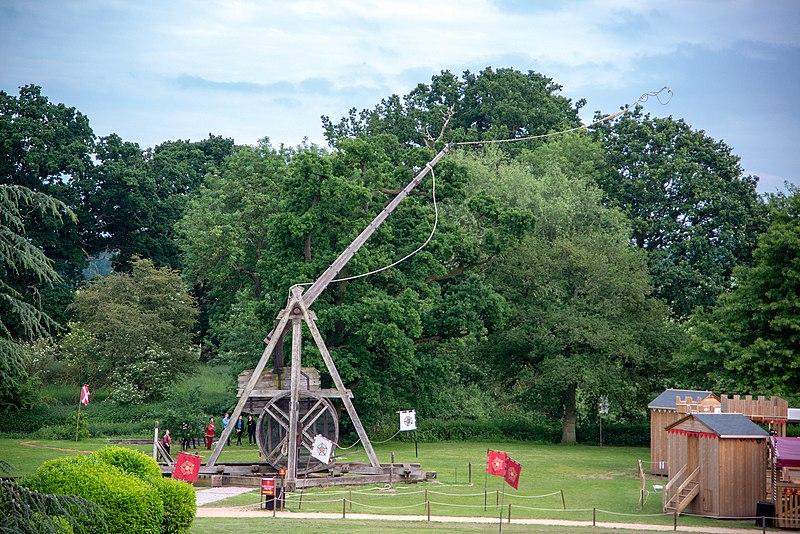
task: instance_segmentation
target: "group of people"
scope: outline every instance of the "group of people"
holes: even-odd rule
[[[180,437],[181,441],[181,450],[185,451],[191,448],[196,450],[201,438],[198,434],[202,434],[202,439],[205,443],[206,449],[210,450],[216,435],[216,427],[212,416],[206,425],[200,427],[200,432],[197,432],[189,422],[184,421],[181,425]],[[252,415],[248,415],[246,420],[240,415],[234,424],[234,430],[236,437],[236,445],[242,445],[242,438],[246,430],[248,437],[248,444],[252,444],[256,443],[256,421]],[[172,441],[172,438],[169,430],[165,430],[160,442],[169,455]],[[230,423],[230,417],[226,411],[222,420],[222,425],[223,431]],[[229,435],[227,445],[231,445],[231,440]]]

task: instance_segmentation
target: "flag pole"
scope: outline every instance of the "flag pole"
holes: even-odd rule
[[[501,479],[501,499],[499,507],[499,532],[502,533],[502,529],[504,504],[504,499],[505,491],[503,483],[506,479]]]
[[[81,403],[80,397],[79,395],[79,400],[77,413],[76,420],[76,436],[75,441],[78,442],[79,440],[79,423],[80,419]]]
[[[485,466],[484,473],[484,511],[486,511],[487,507],[487,495],[488,473],[488,457],[490,449],[488,447],[486,452],[487,458],[487,465]]]

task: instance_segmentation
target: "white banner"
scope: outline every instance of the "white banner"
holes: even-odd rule
[[[334,445],[332,441],[319,434],[315,436],[312,447],[311,456],[325,464],[329,464]]]
[[[399,428],[400,431],[407,431],[416,430],[416,417],[415,410],[409,410],[405,411],[400,411],[399,414],[400,427]]]

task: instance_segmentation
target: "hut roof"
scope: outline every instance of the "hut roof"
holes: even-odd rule
[[[775,456],[778,467],[800,467],[800,438],[796,437],[772,437],[772,441],[775,448]]]
[[[722,438],[764,438],[770,436],[767,432],[744,415],[731,413],[692,413],[670,425],[665,428],[669,431],[690,418],[694,418],[713,433]]]
[[[676,409],[676,397],[685,397],[690,396],[697,401],[700,401],[713,394],[709,391],[671,389],[667,389],[648,404],[648,409]]]

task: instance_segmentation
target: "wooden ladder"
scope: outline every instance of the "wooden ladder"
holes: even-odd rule
[[[681,475],[687,470],[685,465],[670,482],[665,489],[665,497],[664,512],[675,512],[679,514],[686,508],[699,493],[700,488],[700,484],[697,478],[699,471],[699,467],[689,474],[677,488],[672,492],[673,483],[677,483]]]

